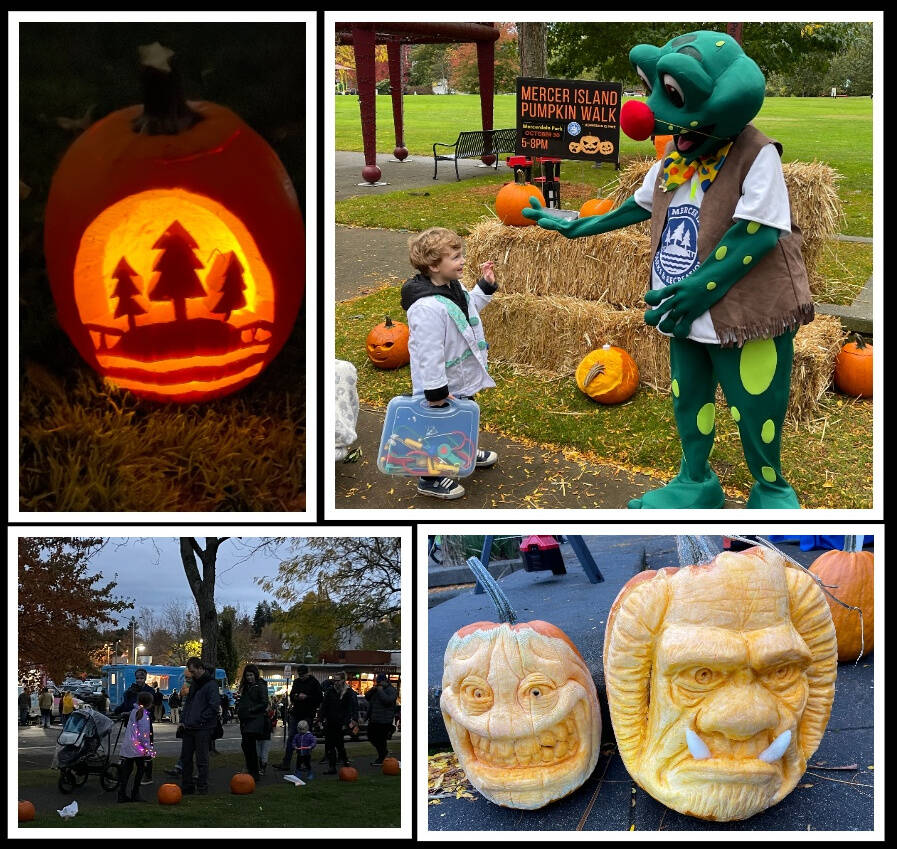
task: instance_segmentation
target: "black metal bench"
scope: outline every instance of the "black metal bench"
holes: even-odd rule
[[[516,128],[506,129],[467,131],[461,131],[455,143],[434,143],[433,147],[434,163],[434,180],[437,179],[438,161],[455,161],[456,178],[460,182],[460,176],[458,170],[458,159],[479,158],[490,155],[496,156],[494,166],[497,170],[499,162],[499,154],[504,153],[514,154],[516,143]],[[453,153],[437,154],[437,146],[441,146],[453,149]]]

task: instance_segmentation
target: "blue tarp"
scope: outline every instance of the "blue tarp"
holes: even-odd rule
[[[778,536],[772,535],[768,537],[770,542],[799,542],[802,551],[808,551],[818,549],[843,549],[845,536]],[[874,540],[874,536],[868,535],[863,538],[863,546],[872,545]]]

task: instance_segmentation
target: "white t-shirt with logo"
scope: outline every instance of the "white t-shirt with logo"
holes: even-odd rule
[[[652,289],[662,289],[694,272],[700,265],[697,255],[697,240],[699,225],[699,211],[704,195],[697,172],[690,180],[674,190],[661,240],[652,262]],[[736,206],[733,218],[757,222],[790,233],[791,220],[788,194],[778,152],[773,144],[768,144],[761,149],[746,176],[742,186],[742,194]],[[634,200],[650,213],[653,205],[654,188],[663,163],[661,158],[652,166],[641,185],[634,194]],[[709,344],[720,344],[708,310],[693,322],[688,338],[694,341]]]

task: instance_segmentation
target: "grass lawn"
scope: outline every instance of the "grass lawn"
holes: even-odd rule
[[[206,796],[187,796],[177,805],[167,806],[156,803],[156,793],[164,775],[161,770],[173,766],[174,757],[159,757],[154,767],[160,777],[154,785],[142,788],[148,802],[144,804],[117,804],[115,790],[99,795],[98,777],[90,776],[86,785],[68,795],[60,794],[55,785],[58,774],[45,769],[19,771],[19,798],[33,800],[38,815],[33,822],[20,824],[21,828],[207,828],[211,826],[218,828],[398,828],[401,824],[400,776],[387,776],[367,765],[372,756],[370,743],[346,744],[350,760],[359,765],[359,779],[354,782],[339,781],[336,777],[322,775],[324,764],[316,768],[316,779],[303,787],[295,787],[281,778],[282,773],[271,770],[251,795],[233,795],[226,788],[226,779],[243,768],[242,753],[213,755],[210,795]],[[73,799],[79,799],[79,813],[74,819],[63,820],[55,811]],[[215,773],[224,775],[225,786],[215,788]],[[391,751],[398,751],[398,740],[390,742]]]

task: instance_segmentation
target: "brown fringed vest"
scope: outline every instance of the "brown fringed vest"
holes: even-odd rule
[[[814,308],[805,265],[800,250],[802,239],[799,227],[792,223],[791,234],[783,234],[776,245],[710,309],[711,320],[723,347],[741,346],[752,339],[774,337],[814,320]],[[733,213],[740,197],[743,182],[761,148],[772,141],[781,156],[782,146],[749,124],[735,140],[723,165],[704,197],[700,208],[697,251],[702,264],[734,222]],[[663,193],[660,179],[654,187],[651,238],[653,253],[658,249],[673,191]]]

